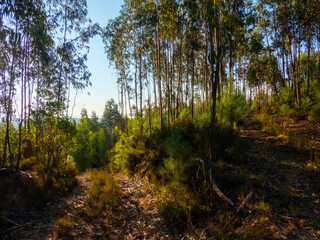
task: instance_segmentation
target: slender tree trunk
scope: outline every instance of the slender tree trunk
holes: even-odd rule
[[[183,42],[182,36],[182,32],[180,35],[179,54],[178,52],[179,56],[178,73],[178,82],[177,89],[176,106],[176,118],[178,118],[179,114],[179,108],[180,102],[179,102],[181,98],[180,96],[181,94],[181,87],[182,69],[182,40]]]
[[[156,77],[153,73],[153,84],[154,96],[154,100],[155,108],[157,108],[157,95],[156,90],[157,92],[156,81]]]
[[[170,54],[169,49],[169,45],[167,42],[167,49],[163,49],[165,66],[165,70],[166,74],[165,73],[166,83],[166,93],[167,111],[167,126],[170,126],[170,104],[171,106],[170,99],[170,89],[169,72],[169,68],[170,60],[169,58]]]
[[[134,78],[135,84],[135,95],[136,111],[135,115],[137,118],[139,114],[138,113],[138,95],[137,90],[138,92],[137,87],[137,60],[135,56],[135,74]]]
[[[24,98],[24,93],[25,85],[24,87],[25,81],[25,77],[26,79],[25,72],[25,64],[23,64],[27,61],[23,61],[22,60],[21,71],[21,107],[20,114],[19,131],[18,150],[18,154],[16,166],[16,170],[18,171],[21,159],[21,155],[22,131],[23,118],[24,110],[24,102],[25,96]],[[23,55],[25,59],[26,60],[27,56],[26,55],[26,39],[24,42],[24,50],[23,48],[24,53]]]
[[[307,96],[309,96],[310,82],[310,56],[311,42],[310,29],[309,31],[307,43]]]
[[[214,2],[214,3],[216,23],[214,35],[215,41],[215,48],[217,55],[216,54],[215,68],[215,72],[214,69],[213,63],[211,63],[211,71],[212,93],[212,97],[211,116],[211,161],[214,162],[218,159],[216,159],[217,156],[215,151],[216,145],[216,107],[217,91],[219,82],[220,64],[220,48],[219,25],[217,13],[217,7],[215,1]],[[211,35],[210,39],[211,43],[211,53],[213,50],[213,29],[211,29]]]
[[[283,50],[282,52],[282,65],[283,73],[282,86],[284,89],[285,85],[286,74],[285,69],[285,55]]]
[[[227,77],[232,78],[233,76],[233,63],[232,59],[233,51],[233,43],[230,31],[228,34],[229,44],[229,76]]]
[[[142,52],[141,52],[142,50],[140,45],[139,60],[139,77],[140,93],[140,116],[142,119],[143,115],[143,93],[142,76]]]
[[[58,85],[58,90],[57,95],[58,93],[57,100],[59,105],[61,105],[60,104],[62,100],[61,91],[62,93],[62,84],[63,66],[63,62],[61,58],[61,62],[59,68],[60,68],[59,72]],[[68,14],[66,9],[65,8],[64,25],[64,33],[63,44],[63,48],[64,48],[66,44],[67,28],[67,14]],[[59,107],[59,117],[61,112],[60,106]]]
[[[320,81],[320,30],[319,28],[318,35],[318,81]]]
[[[151,136],[152,131],[152,127],[151,114],[151,103],[150,105],[151,100],[150,85],[149,83],[147,88],[148,92],[148,118],[149,122],[148,120],[149,126],[149,133]]]
[[[13,158],[10,145],[10,134],[9,129],[11,120],[12,108],[12,101],[14,93],[14,80],[15,78],[14,73],[14,69],[16,54],[16,46],[18,39],[18,20],[16,19],[15,39],[14,41],[12,53],[12,60],[10,70],[9,95],[8,93],[8,103],[6,106],[6,129],[4,146],[3,159],[4,165],[6,164],[7,158],[7,148],[8,146],[9,155],[10,167],[13,168]]]
[[[161,65],[160,48],[160,22],[159,15],[158,13],[157,27],[156,36],[157,54],[157,63],[158,61],[157,68],[158,88],[159,94],[159,105],[160,121],[161,131],[163,128],[163,119],[162,102],[162,95],[161,90],[162,92],[161,83]]]
[[[194,86],[195,70],[195,65],[194,50],[191,50],[191,55],[192,69],[191,86],[191,115],[193,119],[194,116]]]

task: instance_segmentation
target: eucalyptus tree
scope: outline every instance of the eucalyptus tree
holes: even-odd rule
[[[267,49],[269,52],[269,58],[272,59],[272,56],[282,55],[282,79],[281,86],[289,85],[293,88],[296,105],[299,107],[301,103],[301,84],[303,80],[301,73],[301,57],[303,50],[303,43],[305,44],[307,51],[308,58],[307,83],[309,88],[310,75],[309,71],[310,67],[310,54],[312,46],[315,47],[315,37],[319,28],[320,4],[318,1],[285,1],[273,0],[271,1],[259,0],[256,9],[261,29],[265,32],[264,39],[267,44]],[[287,83],[285,83],[285,77],[287,77]],[[281,61],[277,58],[278,64]]]
[[[87,17],[87,0],[48,0],[50,7],[50,12],[54,26],[60,33],[57,38],[58,42],[56,53],[57,53],[56,66],[58,67],[58,71],[55,77],[56,79],[54,88],[56,107],[58,116],[62,113],[64,109],[68,108],[70,99],[69,95],[71,86],[76,89],[83,89],[91,84],[89,79],[91,75],[85,63],[87,56],[88,48],[86,44],[90,36],[96,33],[97,29],[97,26],[89,27],[84,27],[88,20]]]
[[[106,45],[106,52],[111,63],[113,63],[119,74],[118,83],[120,90],[120,101],[121,115],[124,116],[125,112],[125,105],[126,91],[129,89],[125,87],[128,86],[128,81],[132,79],[129,76],[131,56],[131,51],[132,37],[130,34],[130,30],[131,26],[128,21],[130,17],[129,13],[126,9],[122,9],[120,16],[113,20],[109,22],[103,33],[103,39]]]
[[[70,85],[78,89],[86,87],[89,83],[89,73],[85,63],[86,57],[85,44],[92,35],[96,33],[98,26],[92,26],[85,29],[81,27],[86,21],[86,1],[77,1],[26,0],[22,1],[0,1],[0,8],[1,15],[0,24],[0,52],[1,58],[0,62],[1,76],[1,109],[5,115],[6,123],[6,131],[3,148],[1,165],[5,165],[9,155],[10,164],[13,168],[13,158],[17,156],[15,168],[19,168],[22,151],[22,142],[31,138],[31,121],[35,127],[36,152],[39,152],[40,141],[47,134],[44,130],[45,118],[62,113],[62,101],[67,100],[65,89],[70,89]],[[18,119],[19,133],[18,147],[10,145],[9,127],[14,116]],[[56,37],[57,30],[62,30],[62,38]],[[12,146],[18,152],[12,153]],[[78,36],[71,38],[71,34]]]

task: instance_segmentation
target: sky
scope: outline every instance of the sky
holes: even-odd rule
[[[110,66],[110,63],[107,58],[102,40],[100,36],[97,36],[90,40],[90,49],[88,57],[87,65],[92,75],[91,77],[92,87],[89,87],[82,91],[78,92],[73,113],[73,117],[79,117],[82,108],[86,108],[89,116],[91,116],[92,111],[96,112],[98,116],[102,115],[104,108],[106,102],[112,98],[117,102],[118,97],[117,92],[117,74],[113,66]],[[106,27],[108,20],[113,19],[118,16],[123,0],[87,0],[88,12],[88,17],[91,19],[93,23],[98,23],[102,27]],[[74,98],[75,93],[73,93]]]

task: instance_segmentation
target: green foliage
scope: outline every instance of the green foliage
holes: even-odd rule
[[[209,185],[209,181],[202,162],[199,159],[207,160],[208,153],[210,152],[210,114],[203,112],[202,105],[199,104],[195,109],[193,119],[187,108],[182,109],[177,119],[171,126],[167,126],[165,130],[159,132],[157,122],[152,122],[152,132],[148,127],[148,122],[145,118],[141,119],[128,119],[127,129],[123,131],[116,129],[119,133],[119,137],[118,141],[110,153],[110,166],[113,171],[120,171],[130,174],[138,174],[147,177],[153,184],[158,197],[158,205],[159,211],[167,223],[187,222],[190,217],[198,214],[200,210],[200,205],[208,203],[209,196],[212,190]],[[217,140],[215,149],[218,159],[237,155],[225,150],[230,149],[235,138],[232,128],[227,129],[222,127],[217,127],[216,132]]]
[[[306,118],[310,123],[316,123],[320,121],[320,86],[319,82],[315,80],[311,80],[309,88],[308,89],[308,84],[305,80],[302,84],[301,89],[301,102],[300,106],[296,104],[294,93],[293,89],[290,87],[286,87],[282,88],[279,94],[273,97],[272,103],[274,108],[284,115],[289,117],[298,119],[302,118]]]
[[[243,119],[246,114],[248,109],[247,102],[244,95],[238,94],[232,90],[232,87],[227,85],[225,89],[224,93],[220,102],[218,102],[217,111],[217,118],[219,122],[220,126],[227,128],[236,128],[236,127]]]
[[[306,105],[305,109],[309,110],[308,113],[308,120],[312,123],[319,123],[320,121],[320,82],[315,80],[313,81],[311,81],[310,86],[308,98],[303,101],[304,105]],[[303,91],[307,91],[304,86]]]
[[[81,118],[80,122],[77,126],[77,131],[75,136],[73,139],[73,148],[71,152],[75,160],[80,171],[84,171],[89,168],[97,168],[106,165],[108,162],[108,150],[113,146],[113,142],[117,137],[115,131],[109,129],[117,123],[107,122],[105,118],[112,118],[111,113],[105,113],[109,110],[107,104],[104,117],[100,123],[98,119],[94,113],[91,119],[88,118],[85,109],[83,109]],[[119,114],[118,112],[112,114]],[[111,110],[115,111],[116,109]]]
[[[91,170],[88,172],[92,179],[92,183],[90,188],[88,197],[86,201],[87,206],[86,213],[90,216],[95,216],[109,214],[114,206],[115,206],[117,202],[117,198],[120,192],[120,189],[117,183],[113,179],[107,171],[103,170]]]
[[[247,72],[247,79],[249,83],[250,86],[258,86],[264,83],[268,83],[272,88],[273,86],[274,91],[277,92],[278,88],[277,86],[281,80],[281,75],[276,58],[273,54],[270,58],[270,55],[266,53],[262,53],[264,54],[258,55],[254,54],[250,56]]]
[[[295,101],[294,94],[291,87],[285,87],[283,88],[282,88],[279,94],[275,96],[274,97],[272,101],[275,106],[279,109],[280,113],[286,116],[293,117],[297,116],[297,111],[295,107]]]
[[[115,171],[122,170],[126,173],[131,173],[132,171],[132,167],[130,163],[130,157],[134,155],[133,154],[135,151],[133,137],[129,137],[125,132],[124,134],[121,130],[117,130],[119,131],[119,137],[118,141],[115,146],[110,152],[110,155],[112,160],[110,165],[111,169]]]
[[[118,106],[113,99],[111,99],[106,103],[105,107],[101,121],[101,125],[107,135],[108,143],[107,145],[109,150],[113,147],[117,140],[118,134],[116,130],[115,132],[115,127],[120,125],[121,119],[121,118],[120,114],[118,110]]]
[[[78,172],[77,168],[70,156],[67,160],[63,161],[61,161],[59,165],[52,171],[52,175],[47,178],[47,181],[51,181],[53,188],[63,193],[67,192],[73,189],[73,188],[77,183],[77,181],[75,177],[77,176]]]
[[[77,183],[76,177],[78,173],[78,171],[74,163],[70,157],[66,160],[62,160],[53,168],[48,171],[45,166],[39,162],[34,166],[30,172],[39,188],[40,198],[44,201],[50,201],[58,195],[64,194],[71,191],[75,187]]]

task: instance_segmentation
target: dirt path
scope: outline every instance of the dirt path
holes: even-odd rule
[[[117,205],[113,210],[113,215],[106,218],[102,217],[88,217],[85,213],[85,203],[90,185],[91,181],[90,177],[86,174],[82,174],[77,177],[79,184],[71,194],[53,203],[48,203],[43,209],[35,211],[25,211],[14,216],[13,220],[19,224],[32,223],[10,232],[2,238],[5,239],[45,240],[58,239],[172,239],[162,219],[157,210],[154,196],[146,192],[141,181],[134,178],[130,178],[121,174],[114,175],[115,180],[119,183],[121,190]],[[54,228],[54,224],[57,219],[69,217],[74,221],[74,226],[68,236],[64,237],[57,237]]]
[[[275,114],[270,115],[284,131],[284,135],[291,135],[291,143],[281,137],[275,136],[269,136],[259,129],[255,129],[254,124],[254,115],[251,114],[246,118],[244,127],[240,132],[240,137],[237,144],[243,154],[245,161],[246,168],[256,175],[262,176],[265,180],[265,201],[271,203],[272,207],[273,223],[276,227],[275,232],[275,237],[281,239],[319,239],[320,235],[320,170],[309,166],[311,159],[310,149],[303,153],[293,147],[299,140],[303,145],[306,140],[310,148],[317,153],[320,145],[320,132],[317,126],[308,126],[305,121],[294,122],[294,121]]]
[[[116,239],[173,239],[169,232],[158,211],[155,197],[146,191],[142,181],[131,177],[128,177],[122,174],[118,174],[113,177],[120,185],[122,193],[118,206],[114,211],[114,215],[119,218],[121,216],[120,220],[115,224],[110,226],[110,229],[116,227],[113,235],[119,237]]]
[[[81,213],[84,206],[88,188],[91,181],[87,174],[82,174],[77,176],[78,184],[71,194],[54,202],[49,203],[42,209],[34,211],[27,211],[18,213],[13,219],[18,223],[24,224],[22,223],[30,222],[31,224],[7,234],[3,239],[39,239],[43,240],[56,239],[53,229],[54,224],[57,219],[68,216],[75,220],[75,226],[72,235],[76,236],[75,239],[87,239],[81,236],[87,236],[91,239],[98,234],[101,236],[103,230],[98,227],[102,225],[93,223],[89,224],[86,221],[85,214]],[[90,226],[94,224],[98,229],[93,230]]]

